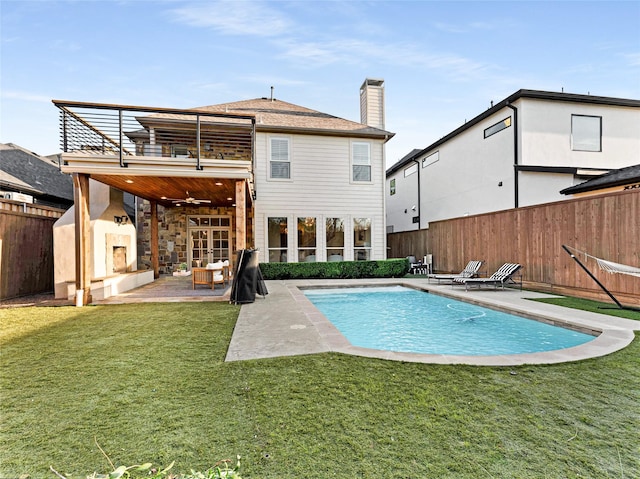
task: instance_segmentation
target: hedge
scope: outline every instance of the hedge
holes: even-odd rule
[[[260,263],[260,268],[264,279],[270,280],[279,279],[340,279],[379,278],[402,277],[406,275],[409,269],[409,263],[407,259],[392,259],[388,260],[364,261],[320,262],[286,263]]]

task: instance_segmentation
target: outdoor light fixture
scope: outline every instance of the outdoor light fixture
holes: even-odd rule
[[[124,216],[114,216],[114,221],[118,226],[122,225],[126,225],[128,223],[129,217],[126,215],[122,215]]]

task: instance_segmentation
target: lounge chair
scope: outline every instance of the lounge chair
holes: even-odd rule
[[[459,274],[448,275],[442,274],[429,274],[427,277],[430,283],[432,278],[436,280],[440,283],[444,281],[451,283],[459,279],[473,278],[477,276],[481,265],[482,265],[483,261],[479,260],[471,260],[466,266]]]
[[[521,268],[521,264],[511,263],[505,263],[494,273],[490,277],[484,278],[465,278],[455,279],[453,282],[454,285],[461,284],[465,284],[465,290],[468,290],[470,286],[476,285],[479,288],[485,285],[493,285],[497,290],[498,286],[504,288],[505,284],[511,283],[515,283],[513,277],[517,271]],[[520,282],[520,287],[522,287],[522,282]]]

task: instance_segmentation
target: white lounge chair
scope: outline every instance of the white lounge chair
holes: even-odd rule
[[[436,280],[440,283],[444,281],[451,283],[459,279],[473,278],[473,277],[477,276],[481,265],[482,265],[483,261],[479,260],[471,260],[466,266],[459,274],[448,275],[440,274],[429,274],[427,277],[429,283],[432,279]]]
[[[465,284],[465,290],[468,290],[470,286],[478,286],[478,288],[487,285],[492,285],[497,289],[499,285],[503,290],[506,283],[515,283],[513,277],[517,271],[521,268],[521,264],[511,263],[506,263],[488,278],[465,278],[455,279],[453,283],[454,285],[459,284]],[[522,289],[522,282],[520,281],[520,286]]]

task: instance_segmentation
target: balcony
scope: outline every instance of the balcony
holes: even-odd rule
[[[251,192],[253,185],[255,116],[197,110],[185,110],[63,101],[52,101],[60,111],[60,144],[62,151],[62,172],[86,174],[97,180],[136,195],[163,203],[164,197],[179,197],[187,191],[220,198],[219,204],[227,203],[227,198],[235,196],[235,181],[245,179]],[[210,187],[217,184],[216,193]]]

